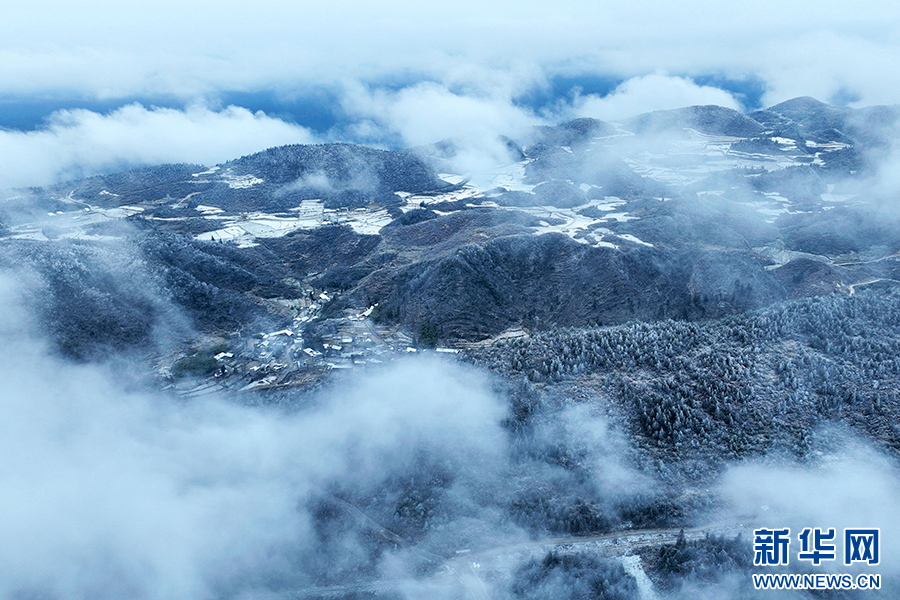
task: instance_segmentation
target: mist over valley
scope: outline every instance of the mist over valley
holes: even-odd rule
[[[882,529],[882,595],[893,591],[898,447],[898,264],[900,237],[890,175],[896,108],[849,109],[799,98],[749,114],[711,105],[653,112],[613,123],[584,118],[531,130],[523,137],[461,137],[398,151],[343,144],[278,146],[213,166],[175,164],[146,167],[10,192],[1,206],[5,401],[3,528],[8,542],[1,559],[3,595],[18,598],[175,597],[610,598],[767,597],[751,583],[753,527],[850,527],[872,522]]]
[[[301,3],[157,2],[150,4],[39,1],[5,7],[0,28],[0,598],[13,600],[562,599],[641,600],[898,597],[900,499],[900,223],[898,166],[900,11],[884,3],[583,2]]]

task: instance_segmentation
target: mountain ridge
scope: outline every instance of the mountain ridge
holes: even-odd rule
[[[805,294],[845,292],[867,277],[893,278],[893,252],[900,249],[900,238],[868,217],[863,196],[838,190],[863,179],[869,137],[848,138],[862,129],[813,138],[810,130],[861,115],[897,115],[888,107],[874,110],[839,108],[801,97],[746,115],[718,106],[698,106],[644,114],[618,125],[587,118],[533,130],[536,138],[528,145],[501,138],[510,162],[487,166],[488,184],[472,183],[467,173],[437,172],[434,164],[453,169],[456,153],[467,151],[463,139],[407,150],[380,150],[352,144],[290,145],[266,149],[209,168],[192,165],[161,165],[36,189],[1,206],[7,248],[37,242],[96,245],[142,232],[164,233],[169,243],[193,249],[183,256],[225,256],[208,243],[225,244],[250,284],[220,292],[254,309],[243,313],[282,319],[277,297],[289,304],[306,295],[328,294],[321,324],[378,303],[381,326],[398,327],[416,340],[424,329],[448,345],[489,339],[511,328],[535,329],[637,320],[716,318]],[[156,251],[148,255],[153,267],[180,274],[169,282],[196,280],[196,270]],[[853,254],[881,251],[882,263],[853,264]],[[272,268],[237,259],[254,253],[268,255]],[[201,279],[199,289],[218,289],[215,278]],[[307,326],[310,336],[323,337],[314,323]],[[191,298],[176,293],[186,307]]]

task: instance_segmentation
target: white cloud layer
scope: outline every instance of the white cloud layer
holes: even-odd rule
[[[201,105],[225,92],[266,92],[287,99],[325,88],[348,117],[334,136],[371,143],[422,144],[457,135],[513,134],[531,124],[583,115],[614,119],[649,110],[709,102],[738,108],[740,97],[696,83],[702,75],[756,82],[764,88],[762,102],[767,106],[801,94],[826,101],[838,96],[863,104],[900,103],[900,5],[816,1],[736,3],[692,0],[676,3],[642,0],[627,3],[561,2],[548,9],[545,3],[501,1],[489,3],[466,0],[452,4],[345,1],[321,4],[263,1],[249,5],[230,2],[160,2],[141,5],[94,0],[78,3],[38,0],[6,9],[0,25],[0,99],[118,99],[162,96]],[[105,117],[77,111],[57,115],[48,128],[32,133],[1,132],[0,139],[0,186],[28,184],[110,168],[119,164],[180,160],[215,162],[280,143],[312,140],[302,128],[234,108],[218,112],[197,108],[171,112],[128,107]],[[556,77],[594,77],[626,81],[609,96],[557,97],[548,114],[534,115],[521,98],[552,92],[548,83]]]
[[[759,527],[790,527],[794,541],[791,550],[795,550],[797,534],[805,528],[835,528],[839,537],[844,528],[880,528],[882,537],[880,571],[895,574],[900,568],[897,537],[900,531],[900,490],[895,462],[860,443],[813,465],[775,466],[769,463],[750,463],[732,468],[723,479],[722,491],[741,520],[749,520]],[[839,568],[841,564],[839,560],[830,567]]]
[[[766,82],[768,103],[799,94],[812,94],[824,100],[843,88],[851,88],[865,103],[900,102],[900,6],[881,2],[765,1],[739,4],[700,0],[671,3],[647,0],[625,3],[561,2],[548,9],[545,3],[504,1],[487,3],[465,0],[452,4],[345,1],[320,5],[263,1],[252,6],[231,2],[153,3],[140,6],[96,0],[76,3],[37,1],[6,8],[0,30],[0,95],[71,92],[104,98],[155,93],[189,96],[222,90],[291,89],[300,84],[332,83],[344,79],[361,80],[419,73],[444,82],[460,72],[489,69],[637,77],[660,71],[690,76],[713,72],[731,77],[756,76]]]
[[[504,411],[480,375],[457,365],[425,360],[410,360],[332,391],[316,408],[290,415],[213,400],[185,402],[122,390],[103,368],[62,363],[48,356],[41,344],[29,338],[19,295],[19,285],[0,277],[0,377],[5,383],[0,399],[0,531],[0,597],[193,599],[225,596],[229,585],[253,587],[254,583],[305,573],[305,565],[290,565],[290,559],[315,544],[305,503],[331,481],[378,482],[395,468],[402,470],[424,446],[455,465],[478,465],[490,473],[492,464],[501,464],[504,439],[499,423]]]
[[[64,179],[90,175],[113,169],[137,165],[172,162],[187,162],[213,164],[273,146],[291,143],[309,143],[314,141],[312,134],[302,127],[241,108],[232,106],[217,112],[198,105],[182,110],[162,108],[146,108],[138,104],[132,104],[105,115],[85,110],[60,111],[53,114],[46,127],[30,132],[0,130],[0,189],[47,184]]]
[[[398,135],[405,145],[413,146],[431,143],[448,137],[502,133],[514,135],[544,121],[514,103],[508,87],[485,94],[477,90],[468,93],[451,91],[448,87],[435,83],[422,83],[394,92],[373,90],[357,85],[348,87],[344,96],[344,110],[355,118],[358,124],[354,132],[358,136],[370,136],[377,140],[388,135]]]
[[[717,105],[738,110],[742,107],[731,94],[715,87],[698,85],[686,78],[668,76],[661,74],[654,74],[627,80],[606,96],[588,95],[576,98],[575,109],[579,116],[596,118],[613,121],[652,111],[678,108],[695,105]]]

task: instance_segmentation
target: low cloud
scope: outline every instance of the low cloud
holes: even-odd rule
[[[338,124],[327,138],[390,146],[413,146],[467,134],[516,136],[532,124],[552,124],[577,115],[616,120],[647,111],[710,103],[739,109],[742,83],[753,82],[750,103],[773,104],[801,94],[856,105],[898,102],[897,35],[900,12],[847,5],[822,12],[814,2],[717,5],[698,1],[669,6],[650,0],[614,6],[567,3],[551,11],[536,3],[464,4],[410,7],[407,3],[343,3],[341,9],[263,2],[250,11],[234,6],[156,4],[139,11],[101,1],[91,10],[53,2],[16,7],[0,25],[0,99],[20,106],[33,97],[77,106],[79,99],[103,99],[107,106],[137,98],[175,98],[187,104],[249,94],[266,98],[318,123],[318,110]],[[232,106],[219,112],[199,106],[182,111],[128,106],[105,115],[76,110],[55,113],[44,128],[34,132],[0,131],[0,187],[38,184],[127,165],[167,161],[217,162],[278,144],[315,141],[307,129]],[[573,87],[595,79],[624,82],[610,94],[571,96]],[[289,100],[320,93],[335,101],[306,114]],[[736,94],[696,82],[703,77],[730,83]],[[494,148],[467,163],[493,160]]]
[[[75,598],[203,598],[273,585],[304,586],[315,576],[312,558],[331,549],[341,561],[354,556],[352,526],[338,524],[328,536],[344,536],[336,541],[323,541],[322,518],[317,526],[311,513],[315,497],[322,503],[335,484],[351,490],[381,489],[383,482],[411,471],[424,452],[452,471],[459,504],[471,502],[466,486],[467,468],[478,477],[491,477],[503,460],[504,439],[499,424],[504,411],[482,377],[458,365],[426,360],[408,361],[332,390],[307,409],[292,414],[247,407],[215,399],[180,402],[150,393],[125,392],[103,367],[69,364],[50,357],[42,342],[29,336],[18,283],[6,277],[0,279],[0,375],[6,383],[0,399],[0,527],[5,538],[0,553],[0,596]]]
[[[531,85],[541,85],[533,72],[526,71],[513,73],[473,68],[456,70],[443,82],[427,82],[415,84],[398,90],[374,89],[358,84],[346,84],[342,98],[342,108],[352,122],[340,135],[365,143],[381,143],[388,141],[403,147],[422,146],[445,140],[452,141],[452,149],[445,157],[446,165],[436,167],[468,176],[477,184],[489,182],[495,174],[491,169],[518,160],[501,136],[508,136],[524,142],[533,137],[533,126],[555,123],[555,118],[536,114],[515,102],[516,95]]]
[[[37,186],[133,166],[171,162],[185,162],[213,164],[273,146],[291,143],[311,143],[315,139],[308,130],[281,120],[233,106],[217,111],[198,105],[181,110],[165,108],[147,108],[139,104],[132,104],[106,114],[83,110],[66,110],[53,113],[43,128],[30,132],[0,130],[0,188]]]
[[[542,119],[514,103],[511,89],[506,86],[487,91],[480,89],[455,91],[442,83],[424,82],[395,91],[371,89],[361,85],[347,85],[343,99],[343,108],[357,124],[349,131],[353,137],[376,142],[383,139],[397,138],[405,147],[432,143],[449,137],[494,134],[517,135],[531,126],[544,123]],[[479,89],[484,82],[474,81]]]
[[[625,79],[663,70],[684,75],[717,74],[732,77],[758,76],[766,82],[769,102],[785,100],[784,94],[817,94],[823,100],[847,86],[865,102],[897,102],[898,8],[883,4],[862,5],[833,3],[825,10],[811,0],[733,5],[694,0],[673,4],[644,0],[614,5],[567,1],[549,11],[544,4],[531,2],[468,2],[411,6],[406,2],[342,2],[340,7],[259,2],[251,9],[235,4],[161,2],[139,8],[94,0],[76,7],[57,2],[35,2],[9,9],[0,28],[0,95],[24,95],[68,92],[85,96],[110,98],[159,93],[192,97],[224,90],[285,90],[347,79],[361,81],[417,77],[444,81],[453,73],[472,69],[519,70],[522,64],[550,75],[608,75]]]
[[[688,78],[667,76],[661,73],[628,79],[607,96],[589,95],[575,97],[574,105],[577,116],[596,118],[609,121],[614,121],[653,111],[679,108],[696,105],[717,105],[738,110],[742,108],[731,94],[716,87],[698,85]]]
[[[552,421],[548,421],[538,432],[537,439],[548,446],[564,444],[573,455],[583,457],[585,469],[595,486],[610,498],[625,498],[655,491],[655,482],[635,469],[635,452],[621,433],[613,428],[604,417],[594,413],[586,406],[581,405],[568,408]]]
[[[847,448],[832,456],[822,457],[817,463],[798,465],[775,465],[770,462],[757,462],[734,467],[726,474],[722,489],[724,497],[744,519],[750,518],[761,527],[791,527],[792,551],[797,547],[796,535],[804,528],[835,528],[839,537],[844,528],[880,528],[882,533],[881,551],[883,571],[897,572],[900,568],[896,541],[900,532],[900,489],[895,462],[860,442],[851,442]],[[839,550],[843,541],[837,541]]]

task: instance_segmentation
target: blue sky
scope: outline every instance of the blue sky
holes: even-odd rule
[[[390,147],[417,145],[460,133],[517,135],[533,126],[586,116],[612,120],[647,111],[696,104],[717,104],[748,111],[801,95],[853,106],[900,103],[900,10],[884,3],[811,2],[807,1],[738,3],[689,0],[678,3],[638,0],[629,3],[561,2],[551,8],[536,2],[461,2],[438,5],[387,2],[275,3],[193,2],[187,3],[37,2],[5,9],[0,27],[0,128],[0,188],[41,184],[127,165],[176,161],[214,163],[276,144],[351,141]]]

